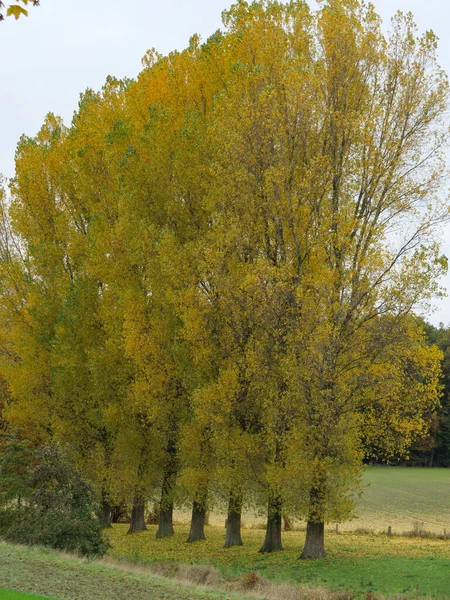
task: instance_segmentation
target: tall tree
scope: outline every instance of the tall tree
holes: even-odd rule
[[[279,294],[280,317],[272,322],[274,341],[278,332],[284,394],[295,417],[290,425],[310,451],[305,467],[315,465],[313,479],[307,477],[309,509],[302,509],[310,524],[304,557],[324,553],[322,538],[327,501],[346,510],[348,491],[356,482],[362,451],[362,429],[358,428],[363,393],[357,369],[365,370],[375,339],[381,356],[392,346],[392,338],[379,336],[372,322],[383,315],[391,315],[401,331],[415,302],[436,292],[435,279],[445,266],[432,239],[433,226],[447,214],[437,195],[442,176],[442,120],[448,96],[447,80],[435,61],[435,37],[429,33],[417,40],[411,18],[398,15],[390,40],[383,36],[374,8],[355,2],[326,2],[312,21],[304,4],[294,3],[285,7],[271,2],[250,6],[239,2],[225,15],[231,50],[240,58],[223,94],[216,99],[214,118],[215,178],[210,195],[216,199],[214,229],[223,252],[243,252],[241,283],[247,270],[252,276],[243,305],[248,311],[250,290],[266,298]],[[437,390],[430,385],[426,409],[436,404]],[[332,487],[326,483],[328,465],[334,471]],[[258,316],[256,331],[269,322]],[[243,286],[230,283],[233,292]],[[436,383],[432,368],[429,381]],[[403,237],[397,229],[403,224]]]

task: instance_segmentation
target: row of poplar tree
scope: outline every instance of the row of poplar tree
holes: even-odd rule
[[[240,521],[243,505],[266,507],[268,518],[263,552],[281,548],[281,517],[285,513],[308,521],[304,557],[324,555],[324,523],[351,517],[363,458],[406,454],[411,443],[426,433],[439,401],[440,350],[426,344],[412,309],[438,293],[437,278],[447,267],[433,236],[448,211],[439,194],[444,180],[444,120],[448,96],[447,78],[436,63],[436,38],[430,32],[418,37],[411,15],[397,15],[387,36],[373,7],[357,0],[326,0],[315,13],[301,0],[284,4],[268,0],[251,4],[241,1],[223,14],[224,27],[203,43],[194,35],[187,49],[164,56],[149,50],[137,80],[108,79],[100,92],[85,91],[69,128],[50,113],[36,137],[22,137],[17,147],[15,176],[3,193],[0,229],[0,372],[4,381],[3,418],[35,444],[55,439],[65,444],[74,462],[97,488],[107,526],[113,505],[125,501],[133,504],[132,530],[143,526],[145,502],[157,496],[160,507],[158,536],[171,535],[174,502],[193,505],[190,540],[203,539],[206,510],[227,506],[226,546],[241,544]]]

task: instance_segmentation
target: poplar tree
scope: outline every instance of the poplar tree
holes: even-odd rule
[[[356,2],[326,2],[314,17],[302,2],[284,6],[271,2],[263,4],[238,3],[225,16],[228,32],[223,43],[235,56],[235,67],[215,105],[213,147],[217,148],[212,196],[216,198],[214,225],[222,252],[241,253],[244,268],[252,273],[252,285],[247,287],[246,308],[256,312],[249,299],[252,290],[278,311],[269,327],[281,364],[280,388],[294,419],[283,427],[297,431],[307,448],[317,448],[304,464],[306,473],[315,465],[309,487],[308,529],[304,557],[323,555],[324,509],[328,501],[347,506],[346,496],[355,484],[362,454],[362,430],[357,427],[363,390],[359,370],[365,371],[370,347],[377,342],[377,353],[390,352],[393,338],[380,336],[371,323],[386,314],[393,317],[392,327],[402,328],[414,304],[436,292],[435,279],[446,266],[432,237],[435,226],[448,212],[437,196],[442,179],[442,121],[448,97],[447,79],[435,62],[436,38],[429,32],[417,39],[411,16],[397,15],[390,38],[385,39],[373,7]],[[421,411],[436,404],[436,357],[431,357],[429,394]],[[327,475],[320,465],[331,465],[335,498],[327,497]],[[423,425],[412,418],[409,426],[420,432]],[[261,313],[255,330],[268,326]],[[348,427],[340,426],[345,413]],[[231,282],[232,291],[240,288]]]

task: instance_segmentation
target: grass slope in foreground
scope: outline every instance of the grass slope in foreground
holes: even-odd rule
[[[0,599],[2,588],[15,589],[44,595],[59,600],[124,600],[130,598],[134,600],[197,600],[245,598],[243,585],[249,574],[249,570],[230,566],[222,570],[209,566],[177,566],[173,560],[171,566],[152,565],[150,569],[140,562],[119,562],[109,559],[105,562],[91,562],[59,554],[54,551],[13,546],[0,542]],[[386,589],[390,591],[384,595],[392,597],[397,588],[391,576],[410,578],[406,589],[402,589],[402,595],[395,596],[396,600],[407,598],[450,598],[449,561],[399,557],[398,561],[390,554],[365,559],[364,554],[349,561],[338,556],[320,561],[286,562],[277,574],[277,568],[286,558],[286,553],[278,553],[271,558],[276,559],[272,565],[272,583],[265,578],[260,580],[252,592],[257,597],[272,600],[350,600],[360,598],[382,600],[381,596],[372,593],[378,591],[377,578],[385,576]],[[164,579],[155,574],[156,570],[169,576],[176,577],[178,581]],[[147,534],[138,534],[127,538],[143,542]],[[257,572],[266,576],[270,574],[262,569],[262,560],[258,560]],[[193,581],[197,585],[204,583],[211,587],[201,589],[192,586]],[[289,572],[292,567],[290,585],[284,581]],[[184,541],[184,545],[195,549],[205,544],[187,545]],[[425,578],[416,590],[418,576]],[[367,539],[360,535],[361,545],[367,544]],[[353,588],[355,593],[349,594],[343,590]],[[333,593],[325,588],[342,590]],[[307,587],[297,583],[310,583]],[[437,585],[427,585],[433,580]],[[319,580],[323,586],[316,587]]]
[[[0,600],[15,600],[36,599],[36,596],[8,596],[10,589],[37,594],[43,594],[58,600],[223,600],[232,598],[238,600],[240,596],[227,593],[200,590],[155,576],[145,576],[111,568],[95,562],[90,563],[82,560],[57,554],[51,551],[13,546],[0,542]]]

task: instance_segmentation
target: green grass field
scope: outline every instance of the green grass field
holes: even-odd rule
[[[301,540],[299,532],[289,533],[286,551],[269,556],[254,555],[256,530],[246,531],[245,547],[215,553],[215,559],[211,554],[211,548],[218,539],[218,528],[208,528],[209,542],[189,545],[182,540],[187,529],[181,529],[174,538],[157,541],[153,539],[154,530],[127,537],[123,527],[115,527],[112,533],[117,542],[129,540],[128,545],[135,550],[127,555],[134,556],[133,560],[90,562],[49,551],[19,547],[0,543],[0,598],[16,599],[1,595],[3,588],[44,595],[60,600],[210,600],[248,599],[243,584],[250,571],[256,572],[261,578],[253,593],[269,600],[350,600],[360,598],[382,599],[388,597],[397,600],[423,598],[450,599],[450,569],[449,548],[436,540],[423,541],[414,547],[411,539],[392,538],[385,548],[381,536],[329,535],[329,557],[319,561],[296,561],[297,549],[291,546]],[[210,566],[198,566],[199,562],[220,565],[221,569]],[[158,556],[144,554],[153,548],[158,550]],[[198,563],[189,567],[188,562]],[[191,560],[185,560],[191,553]],[[197,587],[204,583],[207,587]],[[128,553],[119,553],[123,557]]]
[[[358,527],[364,527],[378,531],[386,531],[389,524],[395,533],[411,529],[415,522],[422,522],[425,529],[441,534],[445,528],[450,535],[450,469],[439,469],[388,467],[371,467],[365,470],[363,481],[363,493],[357,504],[359,518],[344,525],[344,530],[354,529]]]
[[[329,525],[326,537],[327,557],[317,561],[298,561],[305,534],[301,529],[282,534],[285,551],[262,556],[257,552],[264,538],[264,530],[255,527],[264,520],[249,513],[244,517],[248,527],[243,529],[244,546],[227,549],[223,549],[224,531],[222,514],[215,514],[211,520],[215,524],[206,528],[207,541],[187,544],[188,512],[177,512],[176,536],[159,540],[155,538],[156,526],[149,526],[148,531],[127,536],[127,525],[118,525],[107,531],[112,543],[111,558],[119,568],[67,558],[54,553],[0,545],[0,587],[17,589],[25,592],[47,595],[59,600],[160,599],[177,600],[244,597],[242,584],[249,572],[254,571],[260,578],[260,596],[276,600],[338,600],[324,591],[306,591],[311,588],[353,594],[345,598],[363,598],[368,594],[380,594],[384,597],[450,599],[450,539],[434,539],[351,533],[356,528],[384,531],[391,524],[394,533],[412,529],[414,521],[421,521],[425,529],[450,532],[450,469],[423,469],[374,467],[366,470],[364,477],[364,492],[359,501],[360,518],[340,526],[340,534],[335,533],[333,524]],[[206,579],[209,586],[206,590],[184,586],[156,576],[161,574],[200,584]],[[14,596],[3,596],[0,588],[0,599],[16,600]]]
[[[52,600],[45,596],[41,596],[19,592],[17,591],[4,589],[0,589],[0,599],[3,600]]]
[[[207,541],[194,544],[186,544],[189,513],[177,513],[179,521],[174,538],[155,540],[155,527],[134,536],[126,536],[126,526],[119,526],[113,529],[110,535],[113,546],[112,555],[153,562],[199,562],[219,566],[229,577],[241,577],[247,570],[254,569],[263,576],[273,580],[294,582],[301,585],[322,586],[332,589],[348,590],[360,596],[368,592],[375,591],[386,595],[405,594],[411,597],[432,595],[441,598],[450,598],[450,540],[397,537],[388,538],[384,535],[355,535],[350,532],[360,529],[386,533],[389,524],[394,534],[411,531],[418,522],[423,528],[441,535],[445,528],[450,539],[450,469],[397,468],[389,467],[370,467],[364,472],[362,497],[358,500],[358,518],[339,525],[339,536],[333,532],[334,526],[330,524],[326,542],[328,555],[323,561],[297,561],[304,539],[303,530],[283,534],[285,551],[274,555],[258,555],[258,550],[263,541],[264,531],[255,527],[264,525],[264,519],[248,511],[243,518],[248,527],[243,532],[244,548],[222,549],[224,535],[223,514],[213,515],[211,521],[215,526],[207,528]]]
[[[177,525],[175,536],[159,540],[155,539],[156,527],[151,525],[149,531],[127,536],[127,525],[117,525],[108,534],[113,545],[112,555],[118,558],[146,562],[150,564],[202,563],[219,567],[226,578],[241,579],[248,571],[253,570],[263,577],[276,582],[286,581],[304,586],[323,587],[333,590],[348,591],[362,598],[367,592],[378,592],[385,595],[404,594],[411,598],[432,596],[442,598],[450,598],[450,541],[395,537],[389,538],[383,535],[327,534],[326,543],[328,554],[325,559],[314,561],[298,561],[304,538],[304,531],[286,532],[283,536],[284,552],[262,555],[258,553],[264,537],[264,531],[252,529],[243,530],[244,546],[227,549],[223,548],[224,528],[210,527],[206,529],[207,541],[187,545],[188,525]]]

